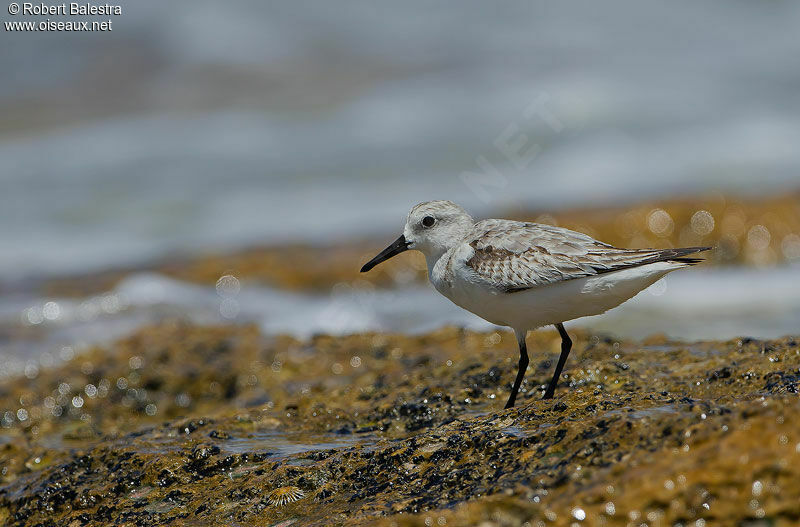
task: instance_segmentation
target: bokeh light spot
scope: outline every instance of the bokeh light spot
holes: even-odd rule
[[[669,236],[674,231],[674,222],[671,216],[663,209],[658,208],[652,210],[648,215],[647,220],[647,224],[650,231],[658,236],[663,237]]]
[[[714,230],[715,224],[714,218],[710,212],[704,210],[700,210],[695,212],[690,221],[693,232],[700,236],[705,236],[710,234]]]

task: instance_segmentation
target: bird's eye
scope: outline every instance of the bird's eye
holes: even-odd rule
[[[430,216],[425,216],[422,221],[422,225],[425,227],[432,227],[435,222],[435,221],[434,217]]]

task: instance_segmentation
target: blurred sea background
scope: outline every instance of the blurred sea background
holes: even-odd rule
[[[70,298],[44,294],[41,284],[52,278],[137,266],[174,256],[298,242],[328,247],[344,240],[376,239],[375,253],[396,237],[412,204],[430,199],[452,199],[479,217],[515,210],[554,211],[577,206],[614,206],[671,196],[719,195],[764,196],[800,189],[800,38],[800,5],[792,2],[566,3],[524,2],[439,4],[350,2],[234,3],[177,0],[125,2],[109,33],[0,32],[0,374],[31,370],[68,358],[83,347],[125,334],[142,325],[170,316],[202,322],[256,322],[268,332],[288,332],[304,338],[318,332],[347,333],[368,330],[418,332],[453,323],[473,328],[492,327],[421,285],[363,291],[344,284],[329,291],[291,291],[231,278],[214,285],[192,284],[154,273],[132,273],[105,293]],[[800,319],[800,249],[790,237],[775,246],[785,252],[782,265],[701,268],[673,274],[617,311],[577,322],[624,337],[662,332],[679,339],[769,337],[797,332]],[[495,144],[509,134],[536,146],[536,156],[521,165],[509,160]],[[485,174],[478,185],[463,173]]]

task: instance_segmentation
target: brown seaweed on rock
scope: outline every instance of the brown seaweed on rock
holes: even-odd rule
[[[0,524],[13,526],[80,525],[523,525],[797,525],[800,520],[800,404],[800,346],[795,338],[761,341],[748,339],[687,344],[657,338],[632,343],[576,331],[574,352],[553,402],[540,399],[559,345],[556,333],[538,332],[529,338],[531,362],[517,409],[503,410],[515,363],[512,335],[446,329],[420,336],[385,335],[321,336],[307,342],[261,335],[255,327],[202,327],[167,324],[142,330],[108,349],[95,349],[58,368],[8,382],[0,389]]]

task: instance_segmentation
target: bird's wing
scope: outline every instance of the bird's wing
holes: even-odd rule
[[[696,263],[701,260],[683,257],[689,254],[708,249],[708,247],[699,247],[676,249],[620,249],[598,241],[582,233],[547,225],[506,220],[484,220],[477,223],[473,231],[464,241],[472,250],[465,264],[474,271],[477,279],[487,285],[505,292],[511,293],[549,284],[623,269],[661,261],[677,260],[686,263]]]

